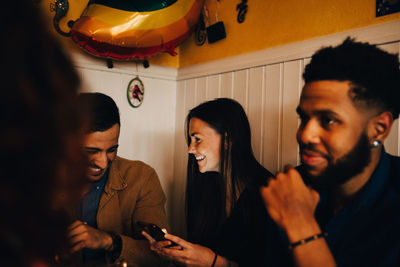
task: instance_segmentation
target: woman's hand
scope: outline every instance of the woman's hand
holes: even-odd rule
[[[149,241],[150,245],[150,249],[155,252],[159,255],[170,260],[172,260],[168,257],[163,255],[161,248],[168,246],[172,244],[171,241],[166,240],[164,241],[157,241],[145,231],[141,231],[142,235]],[[174,246],[169,248],[173,249],[181,250],[183,249],[179,246]]]
[[[176,236],[168,234],[165,234],[165,238],[170,241],[161,241],[157,242],[153,239],[148,234],[144,233],[142,234],[149,240],[151,249],[161,256],[173,261],[179,262],[184,264],[189,267],[199,266],[203,266],[210,267],[215,257],[215,253],[210,249],[206,247],[188,242]],[[166,248],[165,246],[171,245],[171,242],[172,241],[179,245],[177,246]]]

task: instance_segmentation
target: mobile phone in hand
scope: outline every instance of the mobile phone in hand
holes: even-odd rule
[[[174,242],[165,238],[164,236],[165,234],[161,228],[156,225],[152,223],[142,222],[143,221],[138,221],[137,224],[139,228],[140,228],[151,236],[154,240],[159,241],[169,241],[172,243],[169,245],[164,247],[170,247],[177,246],[179,245]]]

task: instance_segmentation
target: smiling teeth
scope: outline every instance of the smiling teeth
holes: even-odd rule
[[[199,161],[205,159],[205,156],[200,156],[196,157],[196,160]]]

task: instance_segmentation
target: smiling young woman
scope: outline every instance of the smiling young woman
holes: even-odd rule
[[[265,240],[264,231],[267,215],[258,192],[259,186],[265,183],[272,174],[258,163],[252,152],[250,126],[245,112],[240,104],[234,100],[226,98],[221,98],[205,102],[190,110],[186,122],[186,130],[189,156],[188,160],[186,198],[186,207],[188,242],[178,237],[167,234],[166,238],[178,244],[182,250],[171,248],[162,248],[166,241],[151,244],[153,250],[174,261],[184,263],[188,266],[228,266],[233,262],[245,266],[261,266],[265,248],[264,244]]]

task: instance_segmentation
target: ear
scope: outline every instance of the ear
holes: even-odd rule
[[[382,144],[389,134],[393,123],[393,117],[392,115],[388,110],[377,115],[370,120],[369,131],[369,137],[371,141],[371,142],[376,140],[381,141]]]

